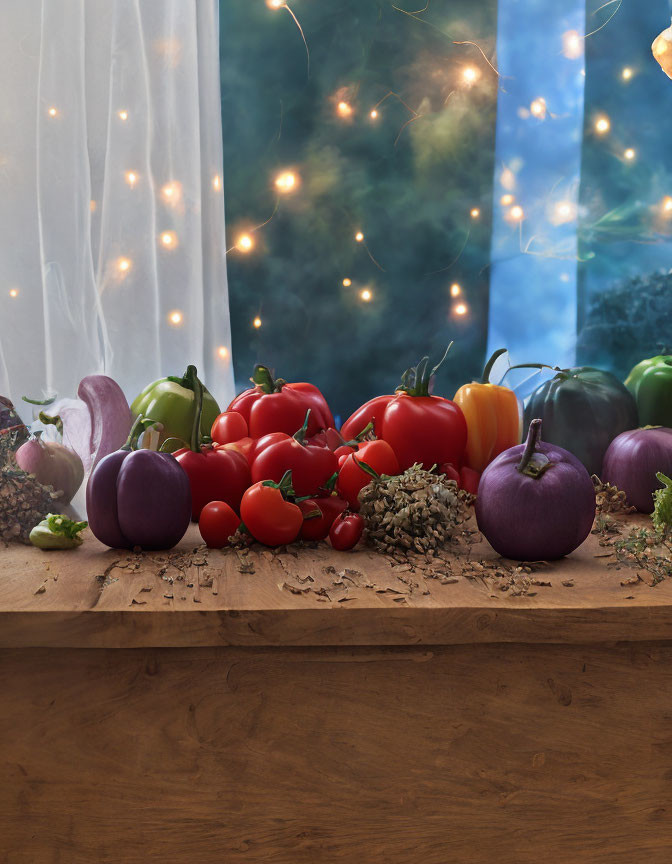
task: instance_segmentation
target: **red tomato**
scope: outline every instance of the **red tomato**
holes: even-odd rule
[[[277,484],[288,470],[292,472],[292,485],[296,496],[314,495],[318,489],[326,484],[329,479],[338,469],[338,460],[332,451],[326,448],[305,443],[305,437],[312,409],[308,409],[302,428],[292,437],[286,436],[267,445],[253,459],[251,466],[252,481],[274,480]]]
[[[241,518],[247,529],[256,540],[268,546],[275,546],[290,543],[297,539],[303,523],[303,515],[299,506],[285,500],[281,491],[274,485],[267,485],[263,482],[257,482],[244,492],[241,504]]]
[[[175,452],[174,456],[184,469],[189,477],[192,497],[192,520],[197,521],[204,506],[213,501],[224,501],[238,513],[243,494],[250,485],[251,481],[249,466],[244,456],[236,450],[225,447],[204,446],[199,453],[187,448],[183,448]]]
[[[329,532],[329,538],[333,548],[340,551],[345,551],[353,548],[360,541],[364,527],[364,519],[358,514],[349,513],[346,511],[338,516],[334,521]]]
[[[347,501],[336,494],[323,497],[317,497],[298,502],[298,505],[303,513],[304,519],[300,534],[302,539],[311,540],[321,540],[326,538],[333,522],[339,514],[347,508]],[[317,510],[319,515],[306,518],[309,514],[314,514]]]
[[[242,415],[234,411],[227,411],[220,414],[215,420],[211,429],[211,436],[213,441],[219,444],[225,444],[237,442],[247,437],[248,433],[247,423]]]
[[[241,453],[246,459],[249,462],[251,452],[256,444],[256,440],[250,437],[244,437],[236,441],[223,444],[215,444],[216,449],[229,449]]]
[[[445,475],[447,479],[452,480],[460,487],[460,475],[458,471],[454,465],[450,463],[443,463],[438,466],[438,473]]]
[[[481,474],[482,473],[465,466],[460,469],[460,479],[459,484],[460,488],[474,495],[477,495]]]
[[[254,387],[243,392],[232,401],[228,410],[240,413],[246,420],[250,436],[257,438],[272,432],[284,432],[291,436],[303,423],[307,410],[312,410],[307,432],[308,436],[316,435],[320,430],[333,426],[333,417],[324,397],[317,387],[311,384],[302,382],[288,383],[281,379],[274,379],[269,369],[263,366],[257,365],[254,370],[253,379]]]
[[[351,509],[359,510],[360,504],[358,498],[359,491],[370,483],[372,478],[355,460],[363,461],[378,474],[395,475],[399,473],[399,465],[394,451],[386,441],[380,440],[374,440],[360,445],[356,454],[352,453],[346,457],[340,467],[337,485],[338,492],[347,500]]]
[[[457,404],[450,400],[429,394],[429,382],[447,355],[447,350],[441,362],[431,370],[427,370],[427,358],[423,358],[417,367],[407,370],[402,378],[402,383],[394,396],[382,396],[368,402],[354,413],[343,426],[341,432],[346,438],[357,432],[369,421],[373,422],[376,435],[390,444],[396,455],[402,472],[416,463],[421,463],[428,471],[432,466],[447,462],[461,464],[467,440],[467,426],[463,413]]]
[[[221,548],[229,545],[229,537],[235,533],[240,524],[240,518],[226,502],[220,501],[213,501],[205,505],[201,512],[199,522],[199,529],[204,542],[211,548]]]

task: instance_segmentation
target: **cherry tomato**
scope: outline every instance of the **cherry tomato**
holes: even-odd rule
[[[373,478],[354,459],[363,461],[379,474],[395,475],[399,473],[399,465],[394,451],[386,441],[380,440],[374,440],[360,445],[356,453],[352,453],[346,457],[340,466],[337,487],[338,491],[348,502],[351,509],[358,510],[360,506],[358,498],[359,491],[370,483]]]
[[[337,516],[332,525],[329,531],[329,538],[334,549],[341,551],[345,551],[353,548],[360,541],[364,527],[364,520],[359,514],[353,513],[348,513],[347,511]]]
[[[213,423],[211,431],[211,437],[213,441],[219,444],[226,444],[236,442],[247,437],[248,433],[247,423],[242,415],[234,411],[228,411],[220,413]]]
[[[284,432],[291,435],[301,426],[308,409],[312,411],[307,433],[309,437],[328,427],[333,427],[334,420],[326,400],[318,388],[311,384],[302,382],[288,383],[281,379],[275,379],[267,367],[256,365],[252,379],[255,386],[243,392],[232,401],[228,410],[240,413],[246,420],[250,436],[257,438],[272,432]]]
[[[173,454],[189,476],[192,498],[192,519],[197,522],[204,506],[212,501],[224,501],[238,513],[244,491],[250,486],[251,480],[249,466],[244,456],[239,451],[226,447],[214,447],[206,445],[198,453],[184,447]]]
[[[303,523],[303,514],[297,505],[285,500],[281,491],[276,484],[267,485],[267,481],[256,483],[246,490],[241,501],[241,518],[250,533],[257,541],[269,546],[276,546],[293,542],[298,536]]]
[[[235,533],[240,524],[240,518],[226,502],[220,501],[213,501],[205,505],[201,512],[199,522],[199,529],[204,542],[211,548],[221,548],[229,545],[229,537]]]
[[[339,514],[343,512],[348,506],[347,501],[337,495],[311,498],[297,503],[304,517],[300,535],[302,539],[311,540],[321,540],[326,538],[333,522]],[[320,515],[305,518],[316,512]]]

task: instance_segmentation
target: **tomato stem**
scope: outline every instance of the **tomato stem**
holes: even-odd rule
[[[306,413],[303,425],[292,437],[300,444],[305,444],[305,439],[307,431],[309,419],[311,413],[311,409],[309,408]]]
[[[287,382],[280,378],[274,379],[272,371],[267,367],[258,363],[254,368],[252,376],[250,380],[254,385],[262,390],[265,394],[279,393]]]
[[[432,380],[446,359],[453,344],[452,340],[447,347],[441,359],[431,370],[427,371],[427,365],[429,360],[428,356],[423,357],[415,367],[411,367],[403,373],[400,384],[395,390],[404,392],[411,396],[418,397],[425,397],[430,395],[430,387]]]

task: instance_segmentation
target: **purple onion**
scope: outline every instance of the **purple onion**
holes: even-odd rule
[[[103,543],[113,548],[132,548],[136,546],[149,550],[170,549],[183,538],[191,519],[191,494],[189,478],[184,470],[171,454],[143,449],[139,450],[121,449],[101,459],[89,479],[86,492],[87,518],[93,534]]]
[[[672,472],[672,429],[665,427],[646,427],[624,432],[613,439],[605,454],[601,478],[605,482],[615,485],[625,493],[628,502],[642,513],[652,513],[654,508],[653,492],[663,487],[656,477],[656,472],[661,472],[669,476]]]
[[[566,556],[580,546],[591,530],[595,514],[595,494],[592,481],[584,465],[566,449],[540,441],[541,420],[535,419],[530,424],[526,444],[512,447],[500,454],[485,470],[481,476],[475,508],[478,527],[493,548],[502,556],[521,561],[549,560]]]

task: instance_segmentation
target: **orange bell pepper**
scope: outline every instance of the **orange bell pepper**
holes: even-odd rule
[[[468,434],[464,464],[481,473],[495,457],[505,450],[521,442],[522,418],[521,406],[514,392],[508,387],[489,383],[488,378],[494,362],[506,349],[499,349],[491,357],[485,367],[481,381],[468,383],[459,388],[453,401],[460,406],[467,422]]]

